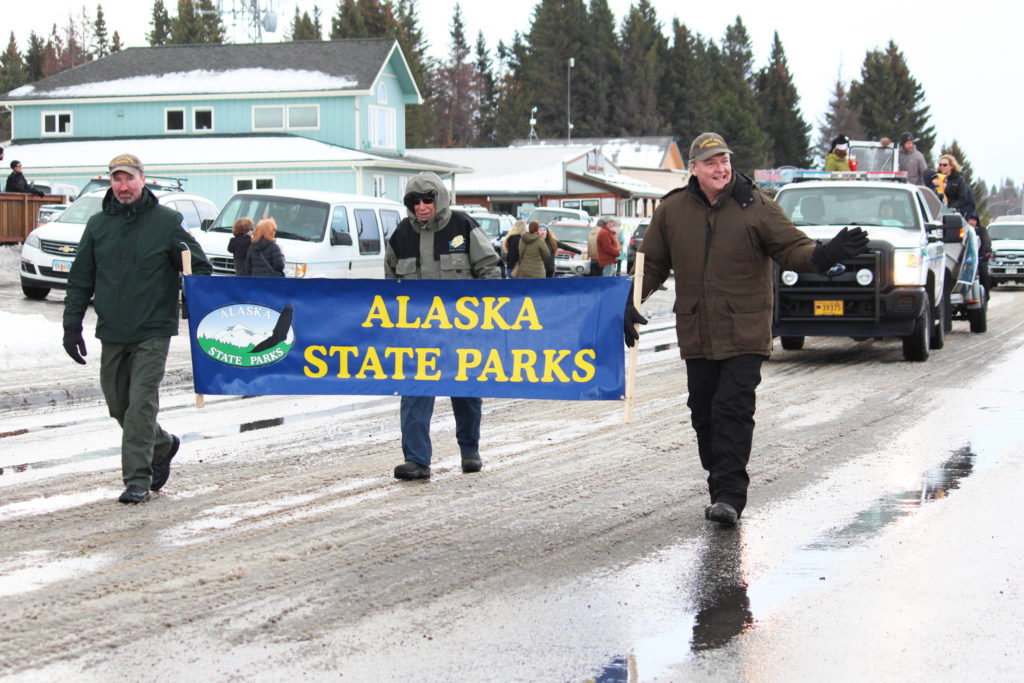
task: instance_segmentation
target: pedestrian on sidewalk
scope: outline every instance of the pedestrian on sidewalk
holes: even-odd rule
[[[597,222],[600,229],[597,235],[597,245],[598,263],[601,269],[602,276],[614,276],[616,272],[620,250],[620,245],[618,234],[619,222],[614,216],[602,216]]]
[[[171,461],[179,449],[181,439],[164,431],[157,422],[159,386],[164,374],[171,336],[178,334],[179,288],[183,248],[190,250],[193,273],[208,276],[213,270],[201,247],[181,225],[182,215],[160,204],[145,184],[144,164],[134,154],[119,154],[109,164],[111,186],[102,200],[102,210],[88,219],[68,280],[63,320],[65,352],[76,362],[84,365],[87,353],[82,333],[84,314],[91,298],[97,317],[96,338],[101,341],[100,384],[110,413],[122,428],[121,454],[124,489],[118,501],[132,505],[150,500],[150,491],[159,491],[169,477]]]

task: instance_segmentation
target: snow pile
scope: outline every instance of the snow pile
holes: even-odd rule
[[[6,245],[0,247],[0,285],[15,284],[20,282],[20,278],[19,274],[21,245]]]
[[[238,93],[343,90],[357,86],[356,76],[340,77],[313,70],[250,68],[223,71],[200,70],[134,77],[75,85],[42,92],[48,97],[136,96],[140,93],[155,95],[213,93]],[[7,94],[11,97],[26,97],[35,94],[34,85],[24,85]]]
[[[37,365],[43,365],[53,360],[55,354],[64,354],[61,345],[63,330],[59,323],[47,321],[42,314],[23,315],[0,311],[0,371]]]

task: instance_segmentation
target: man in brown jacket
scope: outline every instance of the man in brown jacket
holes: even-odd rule
[[[795,227],[778,205],[759,190],[749,178],[731,170],[729,147],[720,135],[704,132],[690,144],[690,182],[666,195],[657,208],[639,249],[645,256],[641,297],[647,299],[674,270],[676,327],[680,353],[686,364],[691,422],[697,436],[699,456],[707,474],[711,504],[705,508],[705,518],[724,525],[734,524],[745,507],[749,478],[746,469],[752,442],[756,388],[761,381],[760,368],[772,350],[772,259],[788,270],[825,272],[836,263],[866,251],[869,237],[860,228],[844,229],[826,245],[816,243]],[[628,302],[625,315],[626,344],[630,346],[639,339],[634,324],[646,322]]]

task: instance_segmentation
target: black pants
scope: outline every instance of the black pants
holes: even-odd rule
[[[689,398],[687,404],[691,411],[691,422],[696,433],[701,464],[708,473],[708,484],[711,503],[724,501],[741,513],[746,502],[749,479],[746,468],[750,455],[754,425],[755,393],[761,379],[760,371],[764,356],[747,354],[722,360],[686,359]]]

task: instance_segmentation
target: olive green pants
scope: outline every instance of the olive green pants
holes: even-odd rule
[[[159,386],[164,374],[170,341],[170,337],[153,337],[137,343],[121,344],[102,342],[100,381],[110,416],[116,419],[122,428],[122,463],[123,479],[126,486],[132,483],[148,490],[152,479],[152,465],[164,462],[173,447],[173,437],[161,428],[156,419],[159,408]]]

